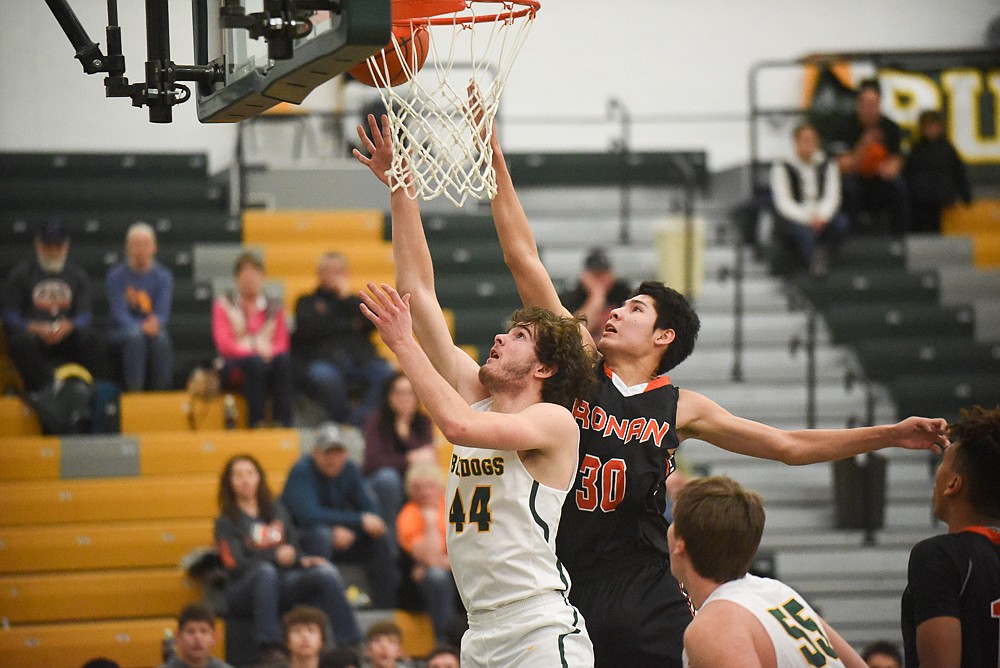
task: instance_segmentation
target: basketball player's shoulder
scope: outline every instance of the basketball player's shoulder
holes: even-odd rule
[[[761,626],[753,615],[741,605],[727,600],[715,600],[704,606],[692,620],[684,632],[684,645],[693,666],[738,666],[753,665],[752,659],[756,654],[753,634],[756,626]],[[727,643],[718,642],[720,637],[726,637]]]

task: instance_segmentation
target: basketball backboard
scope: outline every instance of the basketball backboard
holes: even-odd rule
[[[199,84],[197,88],[198,117],[201,122],[237,122],[256,115],[282,102],[301,103],[310,92],[323,83],[363,61],[383,47],[391,38],[391,0],[341,0],[329,3],[281,0],[192,0],[196,65],[220,64],[225,72],[224,81],[213,84]],[[262,37],[254,39],[247,28],[230,26],[248,22],[250,17],[266,18],[271,15],[270,25],[274,26],[279,13],[276,9],[291,7],[298,10],[294,15],[312,25],[307,35],[289,40],[291,58],[269,57],[269,41]],[[307,7],[333,5],[333,11],[314,11]]]

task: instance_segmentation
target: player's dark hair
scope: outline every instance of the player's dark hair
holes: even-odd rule
[[[232,472],[236,463],[240,461],[246,461],[252,464],[260,477],[257,492],[258,511],[261,519],[269,522],[273,517],[273,496],[268,484],[266,474],[260,464],[251,454],[238,454],[227,460],[220,475],[218,494],[218,501],[221,513],[239,524],[241,512],[238,505],[232,482]]]
[[[700,327],[700,320],[688,301],[682,294],[658,281],[644,281],[631,296],[646,295],[652,298],[657,317],[655,327],[662,329],[672,329],[675,334],[674,340],[669,344],[664,352],[657,370],[657,374],[665,373],[678,365],[692,353]]]
[[[287,644],[289,633],[294,626],[315,625],[320,629],[323,645],[327,640],[327,635],[326,631],[328,623],[328,616],[321,610],[314,607],[302,605],[298,605],[294,607],[282,617],[282,624],[284,636]]]
[[[215,616],[211,609],[200,603],[191,603],[183,608],[178,617],[177,622],[178,631],[181,631],[188,622],[205,622],[214,628],[215,622]]]
[[[596,384],[594,369],[595,359],[588,348],[584,347],[580,329],[582,318],[576,317],[558,316],[546,309],[538,307],[526,307],[515,312],[511,319],[511,327],[522,326],[530,330],[534,339],[536,355],[541,363],[555,369],[555,373],[544,380],[542,387],[542,400],[561,405],[571,410],[576,397],[590,397]]]
[[[987,409],[977,406],[970,409],[962,409],[959,422],[949,425],[949,437],[952,442],[959,444],[955,454],[954,465],[963,478],[968,490],[969,502],[978,513],[991,518],[1000,518],[1000,470],[1000,408]]]
[[[763,499],[756,493],[745,489],[732,479],[724,476],[695,479],[685,485],[677,495],[673,506],[674,534],[685,541],[687,553],[696,572],[703,577],[721,583],[741,578],[746,574],[759,546],[765,522]]]

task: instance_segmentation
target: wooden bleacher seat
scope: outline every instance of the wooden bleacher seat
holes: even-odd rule
[[[189,394],[183,391],[170,391],[168,392],[124,392],[120,398],[120,428],[122,433],[138,433],[191,431],[187,413]],[[195,406],[196,425],[198,430],[222,430],[225,424],[223,396],[207,401],[196,401]],[[241,395],[235,394],[237,404],[238,418],[237,423],[239,427],[246,427],[247,414],[246,403]]]
[[[966,206],[959,204],[945,209],[942,213],[941,229],[943,234],[975,234],[981,232],[1000,231],[1000,200],[988,199],[979,199]]]
[[[173,519],[60,525],[50,526],[0,527],[0,573],[8,574],[122,568],[176,567],[184,556],[196,548],[213,545],[213,523],[208,517],[182,520]]]
[[[55,479],[60,477],[60,440],[56,437],[29,436],[5,437],[3,445],[0,449],[0,481]]]
[[[402,632],[402,651],[405,656],[416,657],[425,656],[435,648],[435,638],[431,619],[427,614],[400,610],[395,610],[393,618]]]
[[[272,277],[293,276],[309,276],[315,282],[319,259],[325,253],[334,251],[342,253],[347,259],[352,274],[392,274],[394,267],[391,244],[382,240],[360,242],[344,242],[335,237],[322,241],[291,241],[287,239],[257,244],[261,249],[268,275]]]
[[[170,616],[151,619],[127,619],[97,622],[80,622],[57,624],[18,625],[0,632],[0,653],[5,665],[21,667],[78,667],[96,656],[112,656],[124,668],[150,668],[162,664],[161,645],[166,630],[176,630],[175,613]],[[217,656],[222,657],[221,639],[223,634],[219,632],[220,641],[213,652]]]
[[[202,595],[201,587],[186,576],[182,570],[175,568],[138,569],[31,575],[0,576],[0,608],[4,617],[14,624],[93,620],[135,617],[154,617],[174,615],[187,604],[201,599]]]
[[[248,210],[243,213],[243,241],[247,244],[277,242],[305,241],[342,244],[352,241],[375,241],[383,239],[384,223],[384,214],[378,210]]]
[[[973,235],[973,250],[974,266],[978,269],[1000,268],[1000,226],[997,231],[991,232],[980,232]]]
[[[0,400],[0,438],[24,436],[41,436],[41,428],[35,412],[19,398],[11,396],[2,396]]]
[[[262,429],[258,430],[223,430],[215,431],[144,433],[139,438],[141,474],[150,475],[219,474],[228,458],[238,454],[249,453],[257,459],[265,471],[285,474],[301,454],[299,431],[293,429]]]

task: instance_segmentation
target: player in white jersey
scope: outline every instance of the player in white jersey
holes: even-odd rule
[[[581,616],[568,600],[570,581],[557,560],[554,547],[562,504],[576,473],[579,434],[569,409],[578,393],[594,386],[593,359],[583,347],[578,321],[538,308],[522,309],[513,315],[511,331],[498,335],[483,367],[454,345],[434,290],[433,269],[416,202],[399,188],[391,193],[396,283],[403,297],[387,284],[363,294],[363,312],[376,326],[444,437],[455,446],[450,466],[447,501],[449,555],[455,580],[469,614],[469,630],[461,641],[463,667],[593,667],[593,649]],[[391,135],[384,116],[382,130],[370,116],[371,137],[358,128],[368,155],[355,153],[384,182],[391,156]]]
[[[684,633],[683,664],[692,668],[864,668],[866,664],[847,642],[815,612],[795,590],[778,581],[747,574],[759,545],[765,522],[763,502],[760,496],[725,476],[693,480],[678,493],[673,509],[674,519],[667,533],[672,573],[685,587],[698,612]]]

